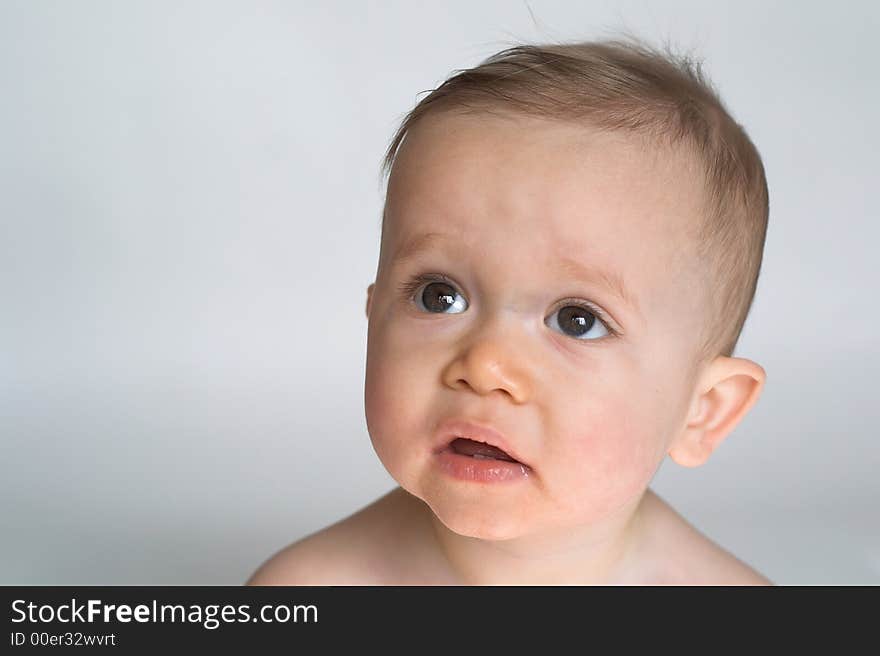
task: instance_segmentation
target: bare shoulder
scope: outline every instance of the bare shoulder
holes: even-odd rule
[[[405,492],[398,488],[336,523],[296,541],[274,554],[257,569],[244,585],[382,585],[396,582],[402,578],[402,569],[407,561],[400,555],[406,553],[411,538],[409,528],[414,510],[412,498]]]
[[[646,496],[647,508],[652,518],[648,528],[652,550],[663,559],[657,562],[652,569],[652,576],[658,584],[685,585],[774,585],[769,579],[700,532],[658,495],[649,490]]]

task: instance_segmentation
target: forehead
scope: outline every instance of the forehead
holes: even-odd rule
[[[697,172],[688,157],[656,148],[627,135],[533,118],[440,114],[426,117],[408,134],[397,155],[386,198],[386,225],[389,253],[408,246],[427,233],[447,233],[490,258],[498,248],[514,258],[549,260],[563,257],[623,279],[633,294],[653,294],[653,288],[683,259],[675,256],[687,248],[685,235],[695,227],[701,199]]]
[[[409,209],[431,208],[434,212],[446,212],[447,218],[477,228],[482,215],[501,216],[510,227],[526,227],[526,218],[538,219],[533,227],[566,240],[611,223],[640,230],[660,222],[666,235],[678,227],[687,228],[697,211],[700,198],[699,172],[682,153],[663,150],[633,136],[536,118],[515,116],[467,116],[446,112],[423,117],[407,136],[398,153],[388,188],[386,211],[393,216]],[[419,213],[413,214],[401,229],[418,221]]]

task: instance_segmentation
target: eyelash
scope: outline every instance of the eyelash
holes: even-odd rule
[[[436,273],[434,274],[419,274],[410,279],[403,282],[399,285],[399,293],[411,303],[414,299],[415,294],[424,284],[432,282],[441,282],[459,290],[458,285],[446,275]],[[589,312],[601,322],[612,337],[619,337],[621,333],[614,328],[605,313],[598,307],[590,303],[574,299],[565,299],[560,302],[559,309],[569,306],[579,307]],[[574,340],[588,342],[597,340]]]

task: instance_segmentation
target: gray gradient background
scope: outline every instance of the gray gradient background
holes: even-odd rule
[[[399,121],[428,88],[517,40],[602,37],[620,26],[697,51],[737,120],[744,124],[764,157],[771,193],[771,216],[758,292],[736,355],[757,360],[769,374],[763,397],[710,461],[696,470],[665,461],[652,486],[698,528],[779,583],[880,583],[877,290],[877,137],[880,12],[876,3],[530,2],[40,2],[0,1],[0,440],[1,584],[237,584],[280,547],[354,512],[394,486],[369,444],[363,409],[367,286],[375,276],[382,198],[378,163]]]

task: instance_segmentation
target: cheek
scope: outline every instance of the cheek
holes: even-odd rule
[[[378,456],[391,475],[398,478],[406,454],[412,451],[412,441],[425,433],[423,425],[427,410],[423,407],[429,400],[421,398],[417,391],[424,388],[423,371],[412,359],[418,352],[417,346],[409,350],[392,348],[393,340],[389,340],[387,332],[371,330],[368,339],[364,393],[365,417],[371,441]]]
[[[576,424],[569,424],[566,442],[571,446],[569,456],[559,462],[565,473],[559,478],[566,483],[566,490],[558,490],[578,511],[597,516],[610,512],[641,495],[649,483],[664,456],[664,450],[655,415],[634,397],[623,399],[598,401],[590,406],[589,411],[581,414]]]
[[[383,463],[391,446],[388,442],[389,436],[400,435],[394,424],[403,420],[402,414],[408,406],[394,383],[399,372],[394,364],[394,359],[386,355],[381,348],[372,343],[368,346],[364,392],[365,416],[367,427],[372,443]]]

